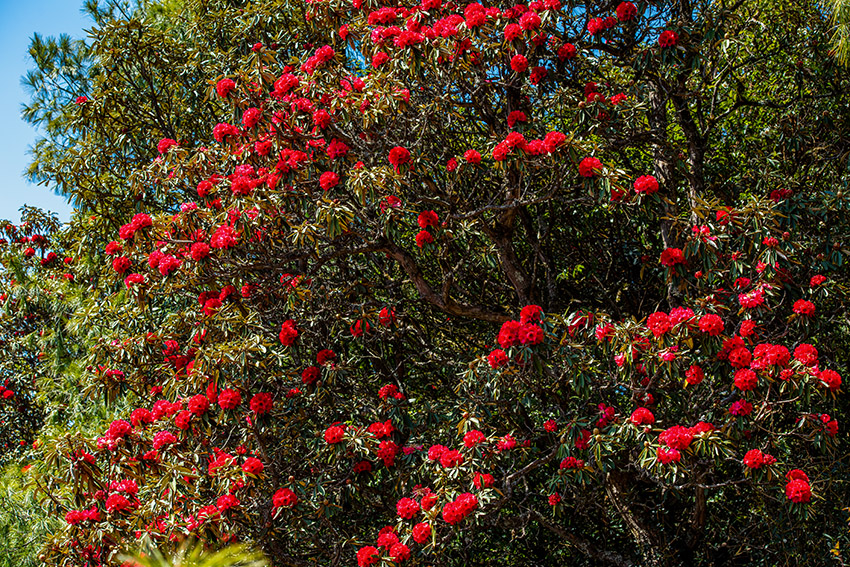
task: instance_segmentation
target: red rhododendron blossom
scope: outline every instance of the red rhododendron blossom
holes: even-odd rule
[[[685,264],[686,260],[681,249],[677,248],[667,248],[661,253],[660,262],[663,266],[670,268],[680,264]]]
[[[745,400],[738,400],[732,404],[729,410],[730,414],[737,417],[744,417],[748,415],[752,412],[753,408],[752,404]]]
[[[412,536],[415,542],[419,544],[423,544],[431,538],[432,530],[431,525],[425,522],[421,522],[414,526],[412,530]]]
[[[633,19],[637,16],[637,8],[633,3],[628,1],[624,1],[617,6],[616,11],[617,16],[620,21],[629,21]]]
[[[273,407],[273,396],[269,393],[258,393],[253,396],[250,402],[250,408],[257,416],[263,415],[270,412]]]
[[[290,488],[281,488],[274,493],[272,500],[273,506],[276,508],[291,508],[298,502],[297,496]]]
[[[807,478],[805,480],[801,478],[792,478],[787,482],[785,492],[788,499],[795,503],[806,503],[810,501],[812,496],[811,487]]]
[[[482,489],[492,487],[496,479],[490,474],[476,472],[473,476],[473,484],[478,490]]]
[[[602,171],[603,165],[601,161],[594,157],[585,157],[579,164],[579,173],[582,177],[591,178],[595,177]]]
[[[756,449],[748,450],[742,461],[745,466],[751,469],[760,469],[761,467],[770,465],[775,463],[776,459],[770,455],[766,454],[761,451]]]
[[[657,460],[662,464],[668,464],[681,461],[681,453],[679,450],[668,448],[662,447],[658,447],[656,451]]]
[[[497,338],[498,343],[502,348],[506,348],[520,344],[520,339],[519,335],[522,325],[519,321],[514,321],[510,320],[503,323]]]
[[[499,349],[495,349],[487,357],[489,366],[494,369],[500,368],[508,364],[508,359],[507,355],[504,350]]]
[[[166,153],[170,148],[178,145],[177,141],[169,138],[163,138],[158,142],[157,149],[160,154]]]
[[[357,557],[358,567],[368,567],[377,564],[380,560],[378,550],[372,546],[366,546],[359,549],[356,555]]]
[[[220,98],[227,98],[231,92],[235,89],[236,85],[232,79],[226,78],[222,78],[216,85],[216,92]]]
[[[670,30],[664,30],[660,35],[658,39],[659,46],[663,48],[672,47],[676,45],[679,38],[678,34],[674,31]]]
[[[262,111],[258,108],[251,107],[245,110],[243,114],[242,121],[243,126],[247,129],[253,129],[260,121],[262,117]]]
[[[410,558],[411,554],[409,548],[405,544],[401,543],[395,543],[389,550],[389,555],[394,563],[400,563],[405,561]]]
[[[321,188],[326,191],[338,185],[340,180],[339,176],[334,172],[328,171],[321,174],[319,182]]]
[[[755,372],[747,368],[743,368],[735,371],[734,381],[735,387],[742,391],[749,391],[755,389],[758,383],[758,378]]]
[[[124,496],[120,494],[113,494],[108,497],[105,503],[105,509],[110,513],[120,512],[127,509],[131,506],[130,501]]]
[[[439,226],[439,218],[436,212],[430,210],[428,211],[424,211],[419,214],[417,218],[417,222],[420,228],[424,230],[432,226]]]
[[[512,435],[508,434],[499,439],[497,443],[497,451],[505,451],[510,450],[516,447],[517,443],[516,439]]]
[[[397,146],[390,150],[388,158],[396,173],[399,174],[399,167],[410,162],[410,153],[405,147]]]
[[[455,450],[447,450],[442,453],[440,457],[440,464],[445,468],[453,468],[458,466],[464,462],[464,457],[459,451]]]
[[[815,306],[812,302],[802,299],[798,299],[793,305],[793,312],[802,316],[810,317],[815,314]]]
[[[279,336],[280,343],[284,346],[292,346],[294,343],[298,335],[298,331],[293,320],[289,319],[282,324]]]
[[[177,439],[171,432],[167,431],[158,431],[154,436],[152,445],[155,450],[159,450],[168,445],[176,443]]]
[[[699,327],[700,331],[709,335],[710,336],[718,336],[724,331],[724,324],[722,318],[715,314],[706,314],[699,319]]]
[[[653,334],[656,338],[661,336],[670,330],[671,326],[668,314],[661,312],[655,312],[648,317],[647,322],[647,327]]]
[[[691,365],[686,372],[686,381],[688,385],[694,386],[700,384],[704,379],[704,373],[701,367],[696,365]]]
[[[318,366],[323,366],[331,363],[336,360],[336,354],[332,350],[328,349],[322,349],[317,352],[316,358]]]
[[[659,191],[659,185],[657,179],[653,176],[649,175],[645,175],[637,178],[633,186],[636,193],[650,195]]]
[[[752,360],[752,355],[750,351],[744,347],[739,347],[732,350],[728,355],[728,360],[733,367],[734,368],[744,368],[749,366]]]
[[[394,442],[390,440],[384,440],[380,442],[376,456],[381,459],[386,467],[390,467],[394,465],[394,460],[401,448]]]
[[[192,244],[190,248],[190,255],[194,261],[199,261],[205,258],[209,255],[210,251],[210,246],[203,242],[197,242]]]
[[[802,364],[806,366],[815,366],[818,362],[818,357],[819,355],[817,350],[813,345],[804,343],[796,347],[794,351],[794,358]]]
[[[566,43],[558,49],[557,55],[560,61],[569,60],[574,58],[577,54],[577,50],[575,46],[571,43]]]
[[[372,58],[371,63],[372,67],[376,69],[391,59],[388,54],[384,52],[377,52]]]
[[[523,30],[528,31],[536,29],[540,26],[541,22],[541,18],[536,12],[529,10],[522,14],[519,20],[519,24]]]
[[[685,450],[690,444],[693,438],[693,431],[689,428],[678,425],[675,425],[662,432],[659,436],[659,442],[672,449],[680,450]]]
[[[528,61],[526,57],[520,54],[512,56],[510,63],[511,68],[514,72],[519,73],[523,73],[528,67]]]
[[[578,469],[583,468],[585,464],[583,460],[570,456],[565,458],[560,462],[559,467],[560,470],[565,470]]]
[[[188,409],[192,414],[197,415],[202,415],[208,410],[209,406],[209,402],[208,397],[202,394],[198,394],[189,399],[188,405]]]
[[[514,110],[509,113],[507,119],[507,123],[509,128],[513,128],[519,122],[523,123],[527,122],[527,117],[525,113],[518,110]]]
[[[478,505],[478,500],[472,493],[462,493],[455,500],[444,505],[442,512],[443,519],[450,525],[455,525],[467,517]]]
[[[227,123],[218,123],[213,129],[213,134],[214,138],[217,142],[221,143],[230,138],[238,137],[240,133],[237,127]]]
[[[434,238],[427,230],[423,230],[418,233],[417,234],[415,239],[417,247],[421,248],[427,244],[431,244],[434,242]]]
[[[127,435],[132,432],[132,428],[131,424],[124,420],[114,420],[110,425],[108,429],[107,434],[110,438],[117,439],[123,438]]]
[[[418,502],[411,498],[402,498],[397,503],[396,507],[398,516],[404,519],[410,519],[419,512],[420,506]]]
[[[219,406],[223,409],[228,410],[236,408],[241,402],[241,395],[237,390],[229,389],[225,389],[219,394],[217,399]]]
[[[840,374],[838,372],[827,369],[820,372],[819,371],[818,378],[822,383],[828,387],[830,391],[837,392],[840,388],[842,381]]]
[[[471,164],[479,164],[481,161],[481,155],[478,151],[471,149],[465,152],[463,156],[465,161]]]
[[[809,286],[813,287],[817,287],[821,285],[826,282],[826,277],[822,275],[816,275],[811,277]]]
[[[334,444],[338,443],[343,440],[344,432],[344,428],[337,425],[335,425],[330,427],[325,431],[324,436],[325,441],[329,444]]]
[[[229,225],[222,225],[216,229],[210,239],[210,247],[218,249],[230,249],[238,243],[238,235],[233,227]]]
[[[519,336],[520,343],[524,345],[536,345],[542,343],[546,339],[542,328],[537,325],[529,323],[521,326],[518,334]]]
[[[124,256],[119,256],[114,258],[112,262],[112,266],[113,270],[120,274],[122,274],[128,270],[133,265],[130,259]]]
[[[651,425],[655,422],[655,418],[651,411],[644,407],[640,407],[635,410],[630,416],[629,421],[633,424],[637,426],[647,425]]]
[[[524,324],[540,322],[542,319],[543,309],[538,305],[528,305],[523,307],[520,313],[520,322]]]
[[[471,448],[485,441],[486,437],[481,431],[475,430],[471,430],[464,435],[463,440],[464,444],[467,448]]]
[[[216,502],[216,506],[219,512],[224,512],[232,508],[239,506],[240,502],[236,497],[231,494],[226,494],[219,497]]]
[[[241,467],[244,472],[250,474],[254,475],[258,475],[264,470],[264,466],[262,462],[258,459],[253,457],[249,457],[244,462]]]

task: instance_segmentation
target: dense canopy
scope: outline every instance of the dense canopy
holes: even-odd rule
[[[349,0],[190,0],[113,2],[89,4],[93,26],[86,41],[34,37],[26,118],[46,133],[33,150],[31,177],[69,198],[75,208],[70,224],[27,208],[21,223],[3,224],[0,417],[1,459],[8,467],[0,524],[14,543],[10,565],[118,566],[124,552],[152,546],[167,552],[195,539],[211,550],[238,541],[264,552],[274,565],[824,565],[847,556],[850,491],[846,435],[850,270],[850,73],[830,53],[831,19],[816,1],[714,0],[476,2]]]

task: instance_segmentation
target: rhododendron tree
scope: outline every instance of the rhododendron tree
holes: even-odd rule
[[[514,564],[658,565],[796,562],[822,565],[835,541],[847,536],[842,504],[848,488],[841,432],[847,413],[847,205],[843,133],[850,115],[839,103],[850,77],[831,65],[820,43],[829,25],[815,3],[789,7],[750,2],[534,2],[530,5],[273,1],[246,3],[189,1],[127,11],[97,11],[83,92],[74,91],[36,152],[32,173],[72,198],[79,212],[52,240],[58,252],[27,254],[33,239],[6,243],[8,293],[59,296],[55,332],[32,343],[45,352],[73,352],[72,368],[53,367],[50,376],[74,375],[90,412],[83,421],[59,415],[28,454],[33,486],[60,527],[43,543],[42,562],[59,565],[112,565],[141,538],[167,550],[195,538],[212,548],[243,540],[266,552],[275,565],[480,564],[494,556]],[[36,122],[53,116],[34,101],[27,114]],[[22,264],[31,274],[25,286],[10,275]],[[74,250],[74,264],[65,271],[58,253]]]

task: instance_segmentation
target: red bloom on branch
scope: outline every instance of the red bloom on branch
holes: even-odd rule
[[[827,369],[821,371],[818,375],[819,380],[828,387],[830,391],[837,392],[840,388],[842,381],[840,374],[838,372]]]
[[[229,389],[224,389],[218,396],[218,403],[221,408],[227,410],[236,408],[241,402],[241,394],[237,390]]]
[[[157,145],[157,149],[160,154],[165,154],[170,148],[178,145],[177,141],[173,139],[167,138],[162,138]]]
[[[630,416],[629,421],[633,424],[637,426],[647,425],[651,425],[655,422],[655,418],[651,411],[644,407],[640,407],[635,410]]]
[[[736,371],[734,378],[734,382],[735,386],[742,391],[749,391],[755,389],[758,383],[758,378],[755,372],[747,368],[743,368]]]
[[[577,55],[577,50],[575,46],[571,43],[566,43],[560,47],[557,54],[560,61],[573,59]]]
[[[223,79],[219,80],[216,86],[216,92],[220,98],[227,98],[231,92],[235,89],[236,85],[234,81],[228,78]]]
[[[526,57],[520,54],[512,56],[510,63],[511,68],[514,72],[519,73],[523,73],[527,69],[528,65],[528,61]]]
[[[676,45],[678,41],[679,37],[675,31],[669,30],[664,30],[660,35],[658,41],[659,45],[663,48],[672,47]]]
[[[192,414],[197,415],[203,415],[208,410],[209,406],[209,401],[207,397],[203,394],[199,394],[194,396],[189,400],[188,405],[188,409]]]
[[[258,458],[250,457],[246,459],[241,468],[246,473],[254,475],[259,475],[264,469],[264,465]]]
[[[334,172],[328,171],[321,174],[319,182],[321,188],[326,191],[338,185],[340,180],[339,176]]]
[[[812,302],[802,299],[798,299],[793,305],[793,312],[799,315],[803,316],[810,317],[814,316],[815,312],[815,306]]]
[[[416,243],[419,248],[423,248],[426,244],[430,244],[434,242],[433,236],[426,230],[423,230],[416,234]]]
[[[268,413],[273,409],[273,396],[269,393],[257,393],[252,398],[249,405],[251,410],[258,416]]]
[[[495,369],[500,368],[508,364],[508,359],[507,355],[504,350],[498,349],[494,349],[488,356],[488,362],[491,368]]]
[[[417,222],[420,228],[424,230],[431,226],[437,226],[439,223],[439,218],[436,212],[430,210],[428,211],[423,211],[418,215]]]
[[[377,564],[380,560],[377,549],[372,546],[366,546],[359,549],[356,555],[357,557],[358,567],[368,567],[372,565]]]
[[[624,1],[617,6],[616,11],[617,16],[620,21],[629,21],[633,19],[637,16],[637,8],[633,3],[628,1]]]
[[[390,150],[388,158],[396,173],[399,174],[399,167],[410,162],[410,153],[405,147],[397,146]]]
[[[594,157],[585,157],[579,164],[579,173],[582,177],[591,178],[595,177],[602,171],[603,165],[601,161]]]
[[[647,320],[647,328],[652,331],[653,335],[657,338],[663,335],[670,330],[671,326],[670,320],[668,314],[663,312],[655,312],[650,315]]]
[[[418,502],[411,498],[402,498],[397,503],[396,507],[398,516],[404,519],[410,519],[419,512],[420,506]]]
[[[274,508],[292,508],[297,502],[297,496],[290,488],[281,488],[274,493],[272,500]]]
[[[344,433],[344,427],[337,425],[333,425],[325,430],[324,437],[325,441],[329,444],[334,444],[338,443],[343,439]]]
[[[686,372],[686,381],[688,385],[696,386],[704,380],[704,373],[701,367],[696,365],[692,365]]]
[[[633,186],[636,193],[640,194],[642,193],[648,195],[656,193],[659,189],[659,185],[657,179],[653,176],[649,175],[645,175],[637,178]]]
[[[279,339],[283,346],[289,346],[293,345],[298,335],[298,331],[293,320],[289,319],[283,323],[279,335]]]
[[[661,253],[660,262],[663,266],[670,268],[680,264],[685,264],[686,260],[682,250],[678,248],[667,248]]]
[[[432,528],[427,522],[423,522],[416,525],[412,530],[412,536],[415,542],[419,544],[423,544],[430,538],[432,533]]]

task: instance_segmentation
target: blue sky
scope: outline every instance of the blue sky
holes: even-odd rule
[[[57,212],[63,221],[69,220],[71,210],[65,200],[44,187],[29,184],[22,175],[30,161],[28,152],[37,137],[36,130],[20,118],[21,104],[28,99],[20,79],[31,65],[28,52],[31,36],[36,32],[45,36],[57,36],[64,32],[76,38],[82,38],[86,34],[83,30],[91,26],[91,21],[80,13],[81,0],[0,0],[0,106],[0,130],[3,134],[0,138],[0,174],[2,178],[0,185],[0,219],[20,220],[18,209],[25,204]]]

